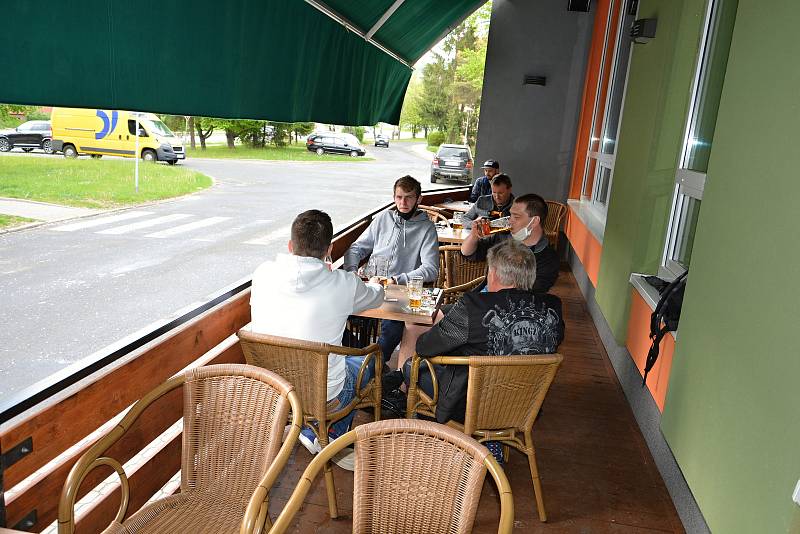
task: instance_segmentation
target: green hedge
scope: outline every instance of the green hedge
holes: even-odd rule
[[[437,132],[432,132],[428,135],[427,140],[429,146],[437,147],[445,142],[445,134],[442,132],[435,131]]]

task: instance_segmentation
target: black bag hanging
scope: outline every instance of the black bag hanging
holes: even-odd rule
[[[666,333],[677,329],[682,305],[688,271],[685,271],[663,289],[658,303],[651,316],[649,337],[652,341],[646,360],[642,385],[645,385],[648,374],[655,364],[658,358],[660,343]],[[660,327],[663,321],[664,326]]]

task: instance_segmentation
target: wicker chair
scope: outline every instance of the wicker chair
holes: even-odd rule
[[[567,212],[567,207],[565,204],[554,201],[547,200],[546,203],[548,207],[548,214],[543,226],[544,233],[552,247],[557,250],[561,225]]]
[[[304,411],[303,422],[314,430],[321,446],[325,448],[329,444],[328,431],[330,424],[340,420],[355,409],[374,408],[375,420],[379,421],[381,414],[381,380],[383,361],[380,348],[376,343],[359,349],[254,333],[243,329],[237,332],[247,363],[272,370],[290,381],[295,387],[300,397]],[[339,355],[343,358],[349,355],[365,357],[357,378],[357,384],[361,384],[363,375],[370,361],[374,361],[374,376],[363,389],[359,387],[353,400],[348,406],[327,406],[327,391],[328,358],[330,354]],[[330,462],[325,465],[325,473],[330,517],[338,517],[334,480]]]
[[[444,221],[450,227],[450,223],[446,215],[440,210],[431,206],[418,205],[418,209],[426,213],[431,221],[435,223],[440,221]]]
[[[469,283],[480,277],[485,275],[487,271],[487,265],[486,261],[470,261],[460,253],[460,245],[444,245],[439,247],[440,255],[440,271],[443,264],[444,275],[442,288],[452,288]],[[440,278],[442,277],[441,271]]]
[[[543,401],[563,358],[560,354],[544,355],[439,357],[422,359],[416,354],[412,359],[410,380],[407,401],[407,417],[412,418],[419,414],[435,417],[436,404],[438,400],[438,385],[432,364],[469,365],[469,373],[465,423],[447,422],[468,435],[477,437],[479,441],[499,441],[503,443],[504,457],[508,458],[509,446],[527,454],[540,521],[546,521],[546,515],[532,437],[532,428]],[[422,361],[427,364],[433,383],[433,397],[429,397],[418,387],[419,369]]]
[[[156,388],[134,404],[118,425],[84,453],[73,467],[65,482],[59,503],[58,534],[72,534],[75,528],[74,507],[80,485],[90,471],[102,464],[111,468],[120,475],[122,501],[115,519],[105,532],[156,532],[241,533],[260,532],[269,519],[267,514],[269,490],[291,454],[302,426],[302,409],[298,395],[291,384],[277,374],[248,365],[228,364],[195,368],[173,378]],[[183,387],[183,453],[181,467],[181,490],[178,494],[162,498],[143,507],[124,521],[129,500],[129,482],[119,461],[104,456],[105,452],[127,432],[147,407],[160,398],[179,387]],[[282,446],[281,442],[291,410],[292,428]]]
[[[288,502],[273,526],[271,533],[282,534],[290,528],[292,521],[324,463],[345,446],[355,443],[355,464],[352,532],[373,534],[439,533],[458,534],[471,532],[486,472],[490,473],[499,489],[500,503],[500,521],[498,533],[512,533],[514,513],[511,488],[504,472],[490,453],[473,439],[443,425],[431,422],[395,419],[362,425],[336,440],[309,464]]]

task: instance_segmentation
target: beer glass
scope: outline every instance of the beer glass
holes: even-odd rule
[[[458,232],[463,229],[463,213],[459,211],[453,213],[452,228]]]
[[[413,276],[409,278],[407,285],[409,301],[409,306],[412,311],[418,311],[422,305],[423,281],[422,276]]]

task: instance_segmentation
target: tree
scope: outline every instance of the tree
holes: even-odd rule
[[[201,117],[194,117],[194,124],[197,131],[201,146],[201,150],[206,150],[206,141],[214,132],[213,118]]]
[[[427,126],[422,116],[421,108],[423,95],[422,82],[419,77],[413,76],[408,86],[404,101],[400,119],[400,126],[408,127],[412,133],[412,137],[416,138],[417,133],[421,128],[427,130]]]
[[[442,53],[436,53],[433,60],[423,67],[421,94],[416,96],[410,83],[404,103],[404,113],[408,105],[408,114],[418,113],[427,137],[426,124],[444,133],[448,142],[457,142],[465,138],[471,139],[470,133],[476,131],[480,109],[480,98],[482,89],[489,22],[491,14],[491,1],[475,12],[447,36],[442,44]],[[414,98],[419,98],[416,111],[413,102]]]
[[[307,136],[313,132],[315,128],[315,122],[300,122],[298,123],[293,123],[292,128],[295,138],[295,142],[299,142],[298,141],[299,136]]]

